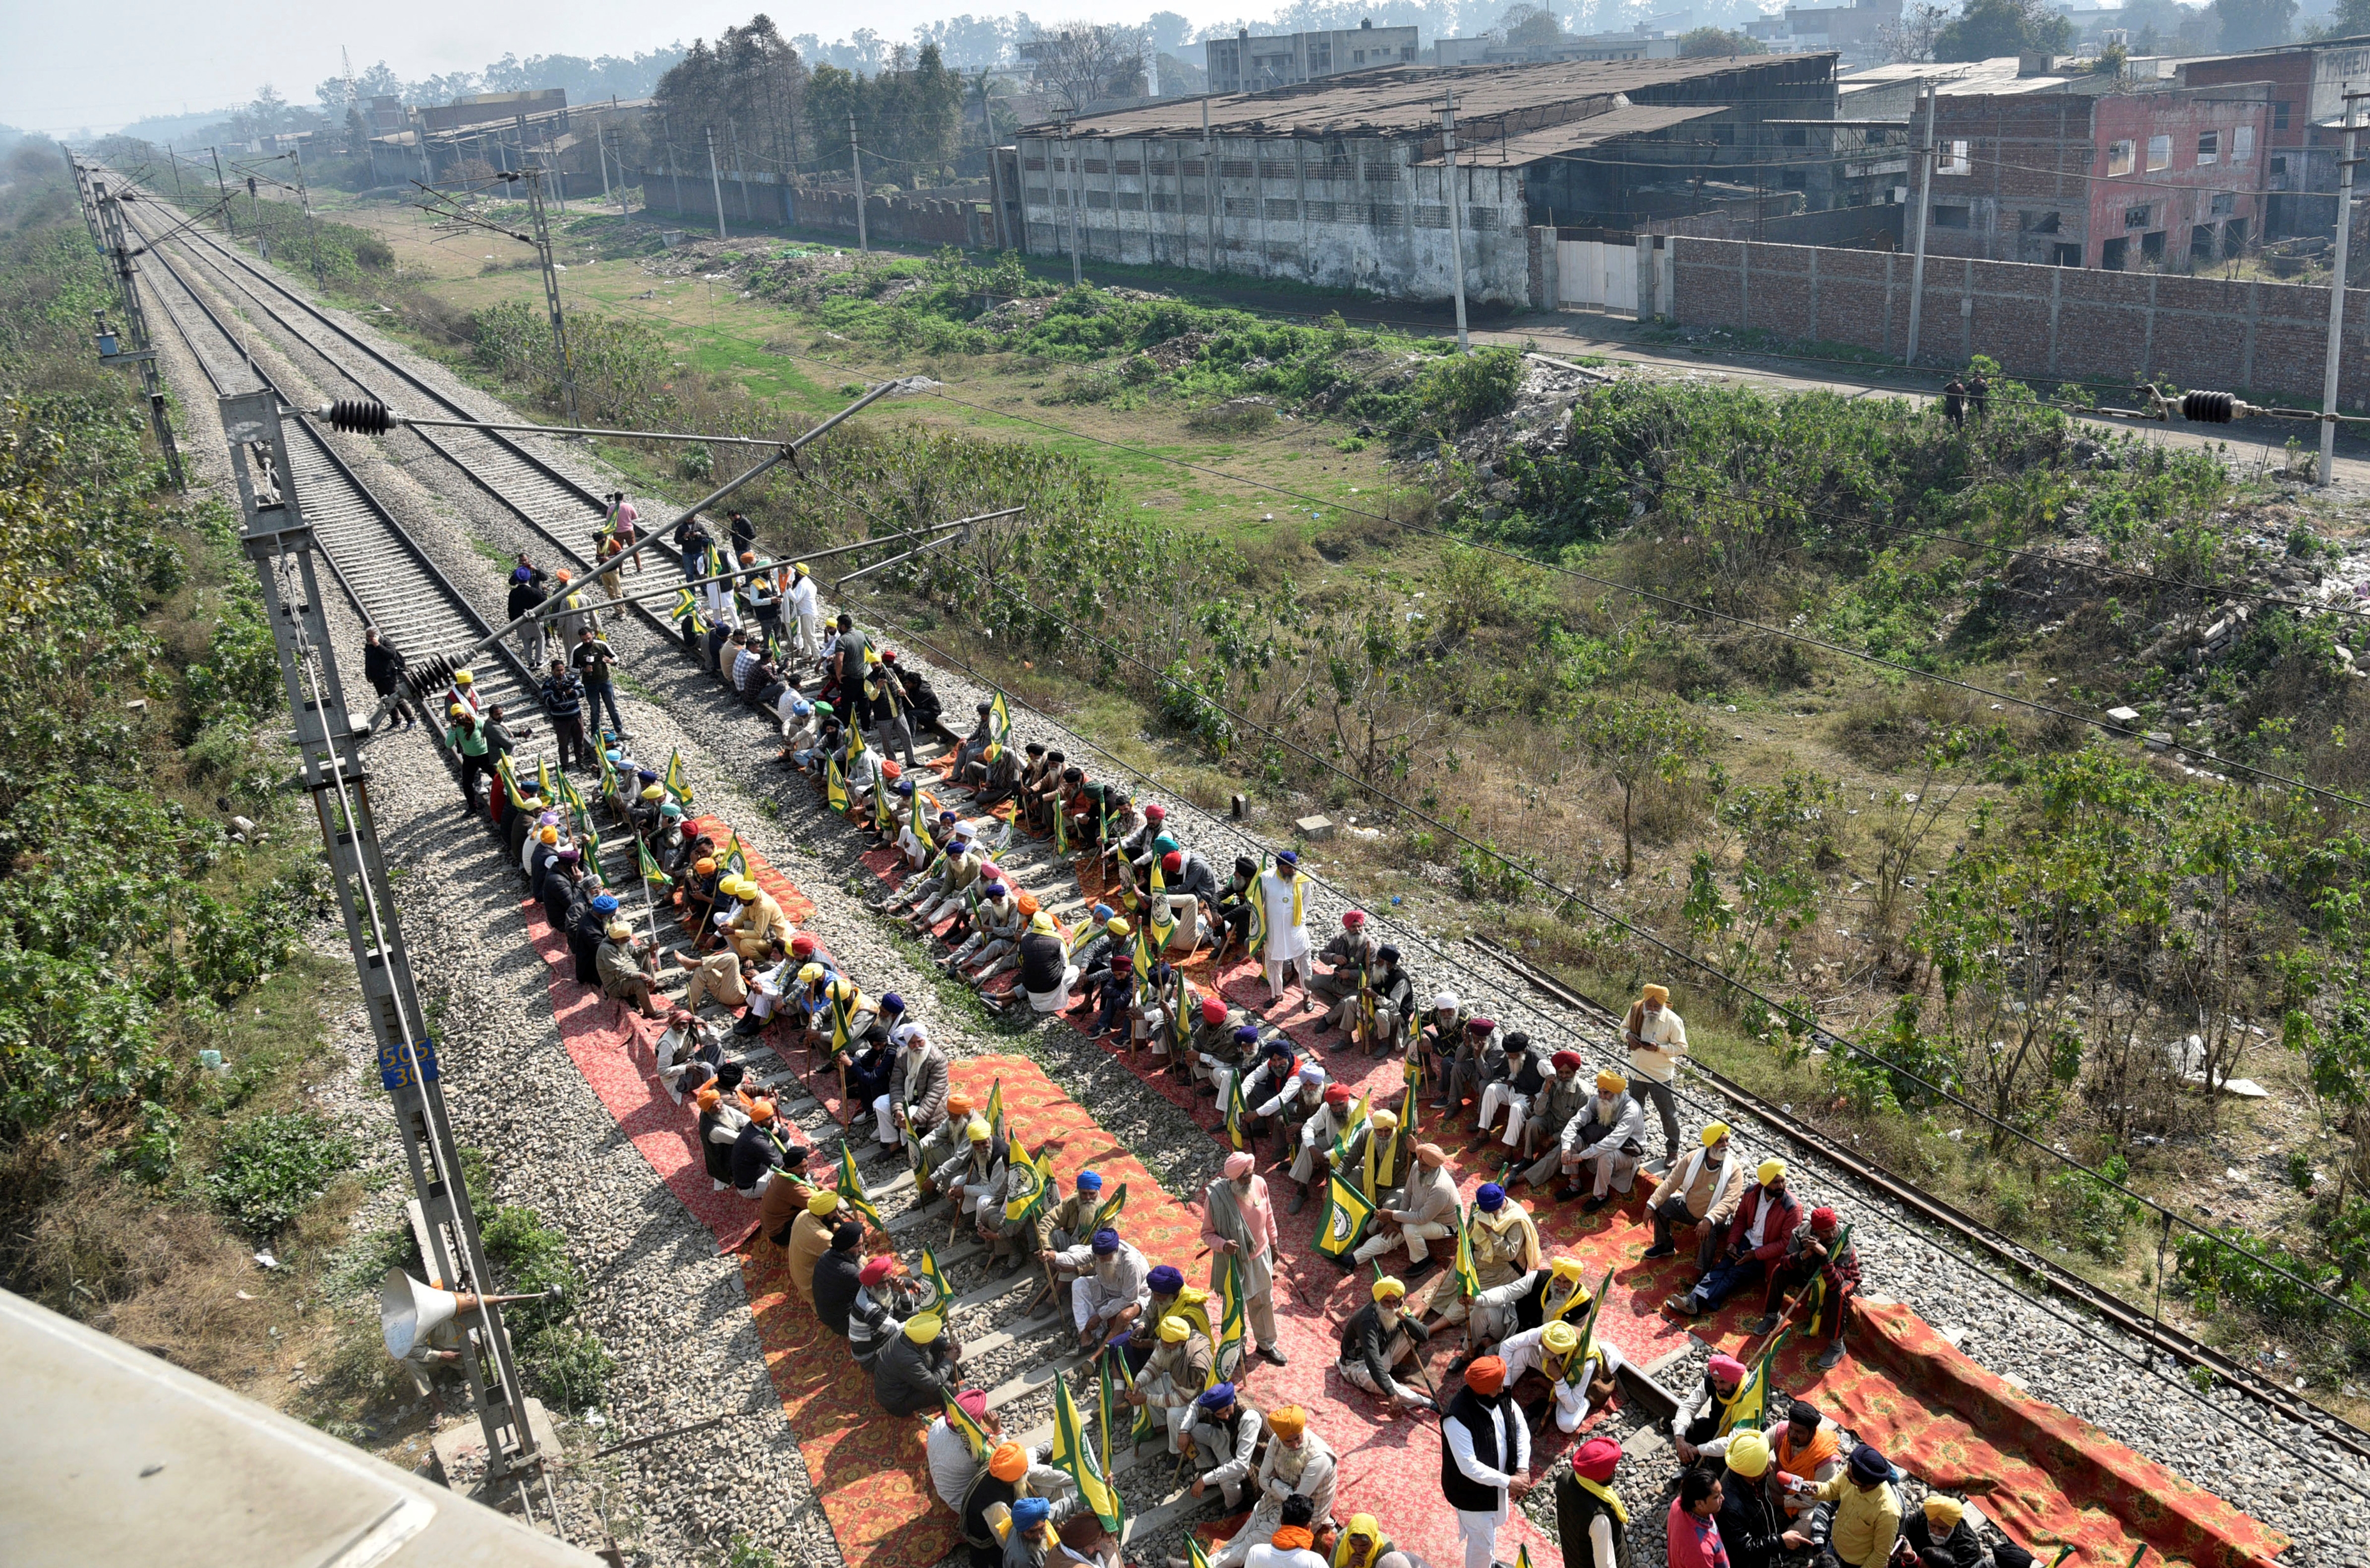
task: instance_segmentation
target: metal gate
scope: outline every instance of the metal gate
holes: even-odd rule
[[[1636,315],[1638,308],[1637,256],[1634,235],[1620,234],[1583,239],[1558,238],[1557,250],[1559,303],[1566,308],[1580,307]]]

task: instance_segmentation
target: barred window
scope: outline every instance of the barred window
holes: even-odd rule
[[[1154,163],[1149,166],[1148,171],[1150,177],[1157,179],[1174,178],[1177,169],[1174,163]]]
[[[1267,199],[1264,203],[1263,216],[1271,221],[1294,221],[1297,220],[1299,204],[1294,199]]]
[[[1066,209],[1070,204],[1070,193],[1066,188],[1057,187],[1053,190],[1054,207]]]
[[[1258,165],[1259,175],[1264,178],[1294,178],[1299,171],[1293,163],[1263,159]]]
[[[1399,171],[1395,165],[1368,163],[1363,169],[1363,179],[1370,184],[1397,184]]]
[[[1111,204],[1111,193],[1106,190],[1090,190],[1085,192],[1085,206],[1093,209],[1109,209]]]
[[[1414,225],[1420,228],[1433,229],[1447,229],[1450,225],[1450,212],[1446,205],[1419,203],[1414,206]]]
[[[1150,194],[1150,210],[1156,212],[1173,212],[1177,211],[1177,197],[1172,193],[1156,191]]]
[[[1405,207],[1392,203],[1370,203],[1368,207],[1369,222],[1372,226],[1380,229],[1395,229],[1402,226],[1405,221]]]
[[[1046,159],[1041,157],[1031,157],[1024,160],[1023,168],[1030,172],[1041,172],[1045,170],[1047,166]]]
[[[1144,211],[1144,198],[1142,194],[1134,192],[1118,192],[1115,197],[1115,205],[1118,210],[1139,212]]]
[[[1260,205],[1256,198],[1227,197],[1224,204],[1224,215],[1230,218],[1238,217],[1248,218],[1258,216]]]
[[[1108,172],[1108,164],[1106,160],[1090,158],[1084,161],[1084,171],[1092,174],[1099,174]]]
[[[1129,159],[1122,159],[1116,162],[1115,172],[1122,176],[1136,176],[1142,173],[1143,166],[1140,160]]]
[[[1208,201],[1206,196],[1197,193],[1188,193],[1183,199],[1183,211],[1187,215],[1208,216]]]
[[[1024,200],[1027,205],[1041,207],[1052,205],[1050,189],[1043,186],[1029,186],[1024,189]]]
[[[1308,222],[1329,223],[1336,221],[1338,204],[1330,200],[1309,200],[1302,204],[1304,216]]]
[[[1204,160],[1200,158],[1179,159],[1175,171],[1196,177],[1203,176],[1206,171]]]
[[[1313,181],[1339,182],[1354,180],[1355,171],[1352,166],[1346,162],[1331,162],[1323,164],[1312,164],[1306,168],[1306,177]]]
[[[1256,177],[1257,166],[1249,160],[1229,159],[1219,161],[1219,177],[1232,179]]]
[[[1495,207],[1474,206],[1467,209],[1465,215],[1466,227],[1475,232],[1493,232],[1501,226],[1501,210]]]

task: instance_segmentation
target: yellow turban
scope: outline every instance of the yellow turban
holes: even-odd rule
[[[1158,1336],[1165,1344],[1180,1344],[1187,1338],[1190,1331],[1185,1320],[1179,1316],[1171,1315],[1163,1318],[1158,1326]]]
[[[1707,1124],[1700,1134],[1703,1146],[1707,1149],[1712,1148],[1723,1139],[1731,1136],[1731,1129],[1727,1124],[1715,1121]]]
[[[1730,1436],[1725,1457],[1728,1469],[1748,1479],[1757,1479],[1768,1471],[1772,1458],[1766,1439],[1760,1432],[1748,1430]]]
[[[906,1321],[903,1326],[904,1336],[915,1344],[927,1345],[935,1342],[940,1335],[943,1329],[943,1320],[938,1313],[923,1312]]]
[[[1566,1254],[1558,1256],[1549,1262],[1551,1278],[1577,1280],[1582,1277],[1584,1264],[1577,1257]]]
[[[1568,1322],[1558,1320],[1546,1324],[1542,1333],[1542,1344],[1547,1350],[1556,1355],[1568,1355],[1578,1347],[1579,1340],[1578,1331]]]
[[[1601,1093],[1616,1093],[1627,1088],[1628,1081],[1626,1076],[1610,1068],[1600,1070],[1595,1076],[1595,1084]]]
[[[990,1127],[984,1120],[975,1118],[967,1125],[966,1135],[968,1141],[976,1144],[986,1143],[991,1140],[992,1135]]]
[[[1644,1001],[1662,1006],[1668,1004],[1670,993],[1667,988],[1659,984],[1646,984],[1641,989],[1641,995]]]
[[[1765,1186],[1782,1178],[1786,1174],[1787,1167],[1783,1162],[1775,1158],[1763,1162],[1756,1171],[1756,1177],[1759,1183]]]
[[[841,1205],[842,1199],[837,1192],[826,1190],[817,1192],[811,1196],[807,1205],[809,1212],[820,1218],[828,1216],[836,1211]]]
[[[1396,1113],[1386,1110],[1380,1110],[1373,1113],[1370,1118],[1375,1127],[1385,1132],[1395,1130],[1398,1125],[1398,1118]]]
[[[1372,1298],[1377,1301],[1404,1299],[1408,1288],[1404,1283],[1396,1277],[1386,1276],[1377,1278],[1371,1288]]]
[[[1946,1531],[1958,1526],[1965,1510],[1962,1502],[1954,1498],[1936,1494],[1927,1496],[1923,1505],[1924,1513],[1932,1524]]]
[[[1271,1431],[1288,1442],[1297,1442],[1306,1428],[1307,1417],[1304,1408],[1294,1405],[1288,1405],[1277,1409],[1268,1413],[1268,1422]]]

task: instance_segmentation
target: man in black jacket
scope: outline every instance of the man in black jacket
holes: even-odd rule
[[[378,628],[372,626],[365,629],[365,676],[373,690],[383,699],[392,696],[396,699],[392,712],[400,718],[404,728],[416,727],[417,716],[409,697],[400,692],[400,678],[405,666],[404,656],[383,642]]]
[[[832,1247],[817,1261],[812,1278],[813,1302],[818,1318],[833,1332],[845,1338],[848,1331],[849,1310],[871,1265],[857,1260],[862,1236],[861,1228],[842,1227],[856,1232],[842,1239],[841,1231],[834,1231]],[[881,1265],[876,1278],[885,1278],[894,1259],[871,1260]]]
[[[551,725],[558,766],[564,771],[572,765],[591,766],[592,759],[583,727],[584,689],[579,677],[558,657],[548,662],[548,671],[538,691],[539,704]]]
[[[1371,1301],[1353,1315],[1340,1335],[1337,1368],[1346,1381],[1366,1391],[1386,1397],[1399,1407],[1426,1411],[1437,1409],[1433,1400],[1399,1382],[1394,1374],[1404,1366],[1413,1367],[1430,1331],[1401,1310],[1407,1288],[1399,1279],[1386,1276],[1374,1281]]]
[[[942,1318],[936,1312],[923,1312],[906,1320],[901,1332],[885,1345],[873,1366],[875,1400],[892,1415],[911,1415],[938,1407],[955,1393],[954,1371],[960,1358],[960,1349],[945,1333]]]
[[[1452,1400],[1444,1416],[1441,1482],[1445,1499],[1455,1513],[1463,1541],[1465,1568],[1492,1568],[1497,1533],[1510,1516],[1513,1504],[1531,1491],[1529,1427],[1521,1409],[1504,1391],[1506,1368],[1500,1357],[1485,1355],[1466,1368],[1465,1385]]]
[[[523,552],[512,575],[506,601],[505,619],[512,622],[535,610],[552,590],[546,573],[535,567]],[[539,618],[517,628],[521,658],[530,670],[542,663],[546,634]]]

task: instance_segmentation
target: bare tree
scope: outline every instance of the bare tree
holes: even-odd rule
[[[1925,0],[1904,6],[1900,20],[1880,26],[1877,36],[1889,62],[1898,63],[1921,63],[1932,61],[1938,35],[1951,15],[1949,7]]]
[[[1143,29],[1088,22],[1074,22],[1040,29],[1020,52],[1033,65],[1036,83],[1066,112],[1078,113],[1095,102],[1144,96],[1147,45]]]

